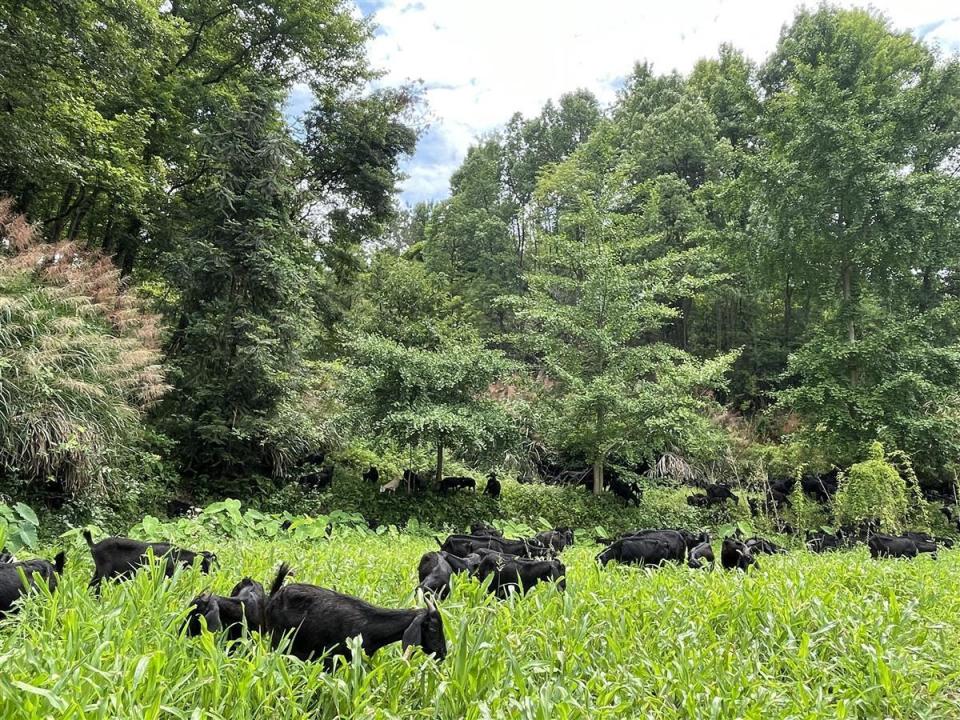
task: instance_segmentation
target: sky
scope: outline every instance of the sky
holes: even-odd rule
[[[516,111],[529,116],[537,115],[546,101],[579,88],[591,90],[604,105],[609,104],[636,61],[650,61],[655,72],[689,71],[700,58],[714,56],[721,43],[729,42],[759,62],[774,49],[781,28],[803,4],[792,0],[356,0],[358,12],[371,17],[378,27],[368,49],[373,65],[385,71],[384,85],[422,82],[428,125],[414,155],[403,162],[402,202],[444,199],[449,193],[449,178],[475,140],[502,127]],[[898,29],[906,29],[946,53],[960,53],[960,3],[947,0],[873,0],[869,6],[887,15]],[[288,113],[296,115],[309,104],[309,91],[297,87],[288,101]],[[865,3],[838,2],[843,7]]]

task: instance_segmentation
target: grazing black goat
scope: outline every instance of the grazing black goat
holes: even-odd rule
[[[546,557],[550,551],[547,547],[534,540],[509,540],[497,537],[461,535],[451,535],[440,544],[440,549],[460,557],[465,557],[481,549],[492,549],[504,554],[508,554],[531,558]]]
[[[555,552],[560,552],[574,544],[574,534],[572,529],[568,527],[562,527],[551,530],[538,533],[534,538],[537,543],[551,549]]]
[[[208,592],[196,597],[191,603],[189,612],[184,624],[187,636],[196,636],[202,633],[201,617],[205,618],[208,631],[215,632],[225,629],[228,639],[232,641],[240,639],[245,629],[263,632],[264,616],[267,599],[262,585],[248,577],[241,580],[231,591],[229,596],[214,595]]]
[[[722,502],[722,500],[715,500],[708,496],[703,494],[699,494],[695,493],[686,497],[686,503],[692,507],[705,508]]]
[[[706,495],[714,502],[721,502],[728,499],[739,503],[739,497],[733,493],[730,486],[725,483],[715,483],[706,487]]]
[[[872,558],[887,557],[894,557],[915,558],[919,552],[917,545],[914,541],[908,538],[896,537],[879,534],[874,534],[869,539],[867,544]]]
[[[708,563],[711,568],[715,565],[715,557],[712,547],[709,542],[703,542],[698,545],[689,551],[688,560],[688,567],[696,569],[703,569],[706,567],[705,563]]]
[[[500,498],[502,487],[495,473],[491,472],[488,476],[486,485],[484,491],[485,494],[496,500]]]
[[[946,538],[938,538],[923,532],[905,531],[902,536],[915,541],[918,545],[919,552],[929,552],[932,550],[920,548],[920,543],[924,543],[924,547],[928,548],[930,544],[941,545],[947,548],[952,548],[954,544],[953,540]]]
[[[844,540],[843,533],[838,531],[835,535],[821,531],[814,533],[806,532],[806,545],[812,552],[821,553],[838,550],[842,547]]]
[[[752,565],[757,563],[749,547],[742,541],[734,537],[725,537],[721,550],[721,564],[723,568],[728,570],[735,569],[745,571]]]
[[[463,476],[450,476],[442,479],[439,488],[441,492],[445,492],[462,488],[476,490],[476,483],[475,478]]]
[[[450,580],[453,574],[465,572],[473,573],[479,565],[481,558],[478,554],[470,554],[465,558],[460,558],[445,552],[434,552],[425,553],[421,559],[418,568],[419,583],[417,589],[430,593],[441,599],[446,597],[450,591]]]
[[[473,523],[470,528],[470,534],[474,536],[485,537],[494,537],[503,538],[503,533],[495,527],[484,523]]]
[[[780,554],[787,553],[785,549],[766,539],[758,536],[747,539],[744,543],[754,555],[759,554]]]
[[[266,611],[266,623],[276,647],[285,636],[291,636],[290,652],[301,660],[315,659],[328,652],[327,667],[332,667],[332,657],[338,655],[351,659],[351,653],[347,645],[348,638],[360,636],[364,653],[371,655],[384,646],[401,641],[405,650],[417,646],[440,661],[445,658],[447,650],[440,613],[428,597],[426,609],[395,610],[378,607],[357,598],[312,585],[292,584],[281,588],[286,567],[281,565],[281,571],[272,585]]]
[[[633,536],[614,541],[611,545],[596,556],[597,561],[606,566],[611,560],[623,563],[657,566],[669,561],[683,562],[686,552],[685,548],[681,543],[679,553],[675,543],[658,536]]]
[[[191,567],[199,557],[201,571],[208,574],[217,560],[216,555],[207,551],[197,552],[176,547],[168,543],[147,543],[123,537],[109,537],[95,544],[89,531],[84,530],[83,535],[90,549],[95,565],[94,575],[89,584],[98,590],[102,580],[115,578],[128,579],[141,567],[146,565],[151,551],[156,559],[165,561],[165,575],[171,578],[177,566]]]
[[[482,580],[492,576],[488,592],[494,593],[498,599],[505,599],[511,592],[522,589],[525,593],[541,582],[555,581],[558,590],[565,591],[565,566],[558,560],[532,560],[490,553],[484,556],[476,571],[476,576]]]
[[[17,562],[6,562],[0,565],[0,618],[17,611],[15,604],[18,599],[37,586],[36,575],[46,584],[50,592],[55,592],[65,564],[65,553],[61,551],[56,556],[53,563],[40,559],[29,560]]]
[[[362,477],[363,481],[367,482],[372,484],[379,485],[380,474],[378,468],[375,466],[370,466],[367,470],[362,473]]]
[[[335,466],[333,464],[320,467],[319,469],[300,476],[299,480],[300,484],[310,489],[321,490],[331,485],[334,475]]]

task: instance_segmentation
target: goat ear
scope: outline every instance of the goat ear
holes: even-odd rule
[[[422,626],[426,616],[426,612],[420,612],[411,623],[404,632],[402,638],[402,646],[404,651],[413,646],[422,646]]]

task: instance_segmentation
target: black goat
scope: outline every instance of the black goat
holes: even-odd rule
[[[496,537],[503,538],[503,533],[498,529],[490,525],[483,523],[473,523],[470,528],[470,534],[474,536]]]
[[[441,492],[445,492],[462,488],[476,490],[476,483],[475,478],[463,476],[450,476],[442,479],[439,488]]]
[[[17,562],[6,562],[0,565],[0,618],[17,611],[15,604],[17,600],[37,586],[37,577],[46,584],[50,592],[55,592],[65,564],[65,553],[62,551],[56,555],[53,563],[40,559],[36,559]]]
[[[428,597],[426,609],[395,610],[378,607],[357,598],[312,585],[294,584],[281,588],[283,578],[279,575],[273,584],[266,610],[266,625],[276,646],[287,636],[291,636],[291,653],[301,660],[315,659],[328,652],[327,666],[332,668],[332,656],[352,657],[346,640],[359,635],[364,653],[371,655],[384,646],[401,641],[405,650],[417,646],[442,661],[447,652],[441,615]]]
[[[534,536],[534,540],[540,544],[551,549],[555,552],[562,552],[565,548],[574,545],[574,534],[572,529],[568,527],[562,527],[547,531],[541,532]]]
[[[749,547],[742,541],[734,537],[725,537],[721,550],[721,564],[724,569],[738,569],[742,571],[746,571],[750,565],[757,563]]]
[[[844,536],[840,531],[835,534],[827,533],[823,531],[819,531],[815,533],[806,532],[806,546],[813,552],[820,553],[838,550],[842,547]]]
[[[534,540],[510,540],[496,537],[461,535],[451,535],[440,544],[440,549],[460,557],[465,557],[481,549],[493,549],[500,553],[529,558],[546,557],[550,551],[547,547]]]
[[[596,560],[605,566],[612,561],[625,563],[655,566],[670,561],[683,562],[685,554],[685,547],[681,544],[678,558],[676,544],[656,536],[635,536],[614,541],[611,545],[597,555]]]
[[[881,557],[898,557],[913,558],[917,556],[919,552],[917,545],[914,541],[908,538],[895,537],[881,534],[874,534],[869,539],[867,543],[870,551],[871,557],[875,559]]]
[[[494,499],[499,499],[501,493],[502,487],[500,482],[497,478],[496,474],[491,472],[488,476],[486,485],[484,489],[484,493]]]
[[[632,502],[638,506],[642,498],[641,492],[639,486],[633,483],[625,481],[619,477],[617,473],[611,472],[606,479],[606,485],[611,493],[624,500],[625,504]]]
[[[903,533],[903,537],[911,539],[918,543],[918,549],[922,552],[930,552],[930,550],[920,549],[919,543],[924,543],[928,546],[930,544],[941,545],[947,548],[952,548],[954,544],[953,540],[946,538],[938,538],[930,535],[924,532],[907,531]]]
[[[782,554],[786,552],[785,549],[766,539],[758,536],[749,538],[744,543],[754,555],[759,554]]]
[[[739,497],[733,493],[729,485],[725,483],[714,483],[706,487],[706,495],[714,502],[720,502],[729,499],[739,503]]]
[[[333,464],[323,466],[318,469],[300,476],[299,480],[300,484],[310,489],[321,490],[331,485],[334,476],[335,466]]]
[[[718,504],[723,501],[709,497],[708,495],[694,493],[696,494],[689,495],[686,499],[687,504],[692,507],[705,508]]]
[[[474,573],[482,558],[476,554],[469,555],[465,558],[461,558],[442,551],[438,552],[425,553],[421,558],[418,568],[419,583],[417,589],[430,593],[441,599],[446,597],[450,590],[450,578],[457,573]]]
[[[688,567],[696,569],[701,569],[705,568],[704,562],[708,562],[711,568],[715,565],[715,557],[712,547],[709,542],[703,542],[698,545],[689,551],[688,560]]]
[[[84,530],[83,535],[90,549],[95,565],[94,575],[89,584],[98,590],[102,580],[115,578],[128,579],[140,568],[147,564],[150,551],[156,559],[165,561],[165,575],[171,578],[177,566],[190,567],[199,559],[201,572],[208,573],[217,561],[216,555],[207,551],[197,552],[179,548],[167,543],[147,543],[123,537],[109,537],[95,544],[89,531]]]
[[[367,470],[362,473],[362,477],[363,481],[368,482],[372,484],[379,485],[380,474],[378,468],[375,466],[370,466]]]
[[[565,566],[558,560],[534,560],[491,554],[487,554],[481,561],[476,571],[476,576],[482,580],[492,577],[488,591],[504,600],[511,592],[521,589],[526,592],[541,582],[555,581],[558,590],[565,591]]]
[[[839,469],[833,468],[823,475],[818,475],[811,473],[805,474],[801,479],[801,486],[804,492],[815,497],[819,502],[823,503],[828,502],[833,495],[837,492],[839,481]]]
[[[232,641],[240,639],[245,629],[263,632],[264,616],[267,599],[262,585],[248,577],[241,580],[231,591],[229,596],[220,596],[205,592],[192,601],[184,625],[187,636],[195,636],[202,633],[200,618],[205,618],[208,631],[215,632],[225,629],[228,639]]]

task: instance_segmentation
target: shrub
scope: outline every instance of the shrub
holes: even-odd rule
[[[857,524],[874,519],[878,520],[882,529],[897,530],[905,523],[908,508],[906,483],[894,466],[885,460],[883,445],[877,441],[870,445],[866,460],[855,464],[841,477],[838,491],[833,500],[835,520],[841,524]]]
[[[719,508],[709,515],[686,504],[686,491],[667,488],[649,488],[639,506],[625,506],[621,500],[609,494],[594,496],[581,487],[547,485],[535,483],[521,484],[510,478],[502,478],[502,494],[498,502],[481,493],[484,481],[478,481],[478,492],[462,491],[444,494],[431,490],[408,494],[400,488],[396,493],[380,493],[377,487],[361,480],[358,470],[338,465],[332,487],[323,492],[305,490],[292,483],[264,501],[264,509],[273,512],[328,514],[336,510],[361,514],[372,526],[385,525],[405,526],[412,521],[438,529],[464,529],[476,521],[506,521],[540,529],[549,527],[568,526],[592,531],[598,528],[612,534],[639,527],[676,527],[699,528],[731,522],[746,516],[740,507]]]
[[[0,200],[0,470],[12,487],[31,491],[53,480],[58,492],[68,495],[91,493],[101,496],[123,485],[121,473],[110,473],[134,454],[143,441],[142,412],[167,390],[160,365],[158,318],[143,311],[134,295],[126,290],[111,260],[70,243],[44,244],[21,215],[14,214],[10,200]]]

